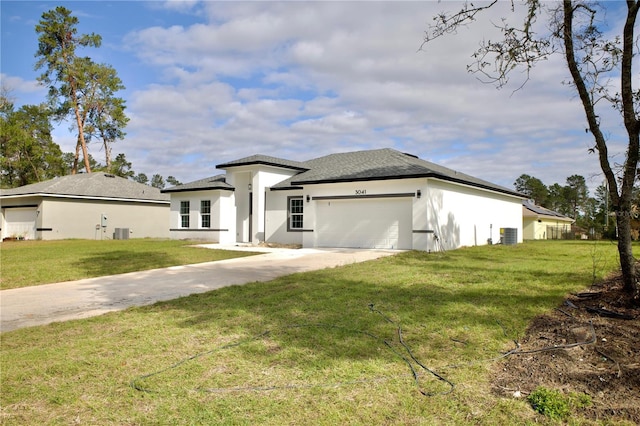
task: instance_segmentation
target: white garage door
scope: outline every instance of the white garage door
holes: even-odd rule
[[[398,249],[412,249],[412,203],[411,198],[375,198],[373,199],[324,200],[316,200],[316,216],[317,246],[322,247],[371,248]]]
[[[26,239],[35,239],[35,233],[37,213],[36,208],[5,208],[5,223],[6,229],[3,233],[4,237],[22,237]]]

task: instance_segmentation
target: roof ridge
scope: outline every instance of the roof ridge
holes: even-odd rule
[[[236,167],[246,165],[261,164],[300,170],[308,170],[307,163],[294,160],[289,160],[277,157],[261,154],[255,154],[250,156],[244,157],[239,159],[216,165],[216,168],[223,169],[230,167]]]

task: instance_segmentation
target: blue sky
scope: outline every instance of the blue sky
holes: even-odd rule
[[[569,86],[561,84],[568,76],[560,56],[536,68],[525,88],[516,91],[525,76],[515,73],[513,84],[501,90],[481,82],[465,69],[479,40],[497,36],[489,19],[483,19],[453,36],[439,40],[419,51],[425,26],[439,10],[460,8],[460,2],[315,2],[81,1],[1,1],[1,84],[10,89],[16,105],[44,102],[46,90],[35,83],[39,73],[34,70],[37,36],[34,29],[43,12],[62,4],[79,17],[79,33],[95,32],[103,37],[102,47],[84,52],[96,61],[113,65],[127,89],[118,94],[125,99],[130,120],[126,138],[113,145],[114,155],[123,151],[137,173],[172,175],[185,182],[220,173],[214,165],[258,153],[300,161],[331,153],[390,147],[508,187],[523,173],[540,178],[545,184],[564,183],[568,175],[581,174],[592,189],[602,182],[596,157],[586,152],[593,144],[585,129],[584,111]],[[612,120],[605,130],[612,140],[612,155],[621,161],[624,150],[624,137],[616,115],[604,110],[601,115]],[[65,122],[56,129],[54,138],[64,151],[73,151],[75,138]],[[608,18],[612,27],[617,26],[621,2],[610,2]],[[487,16],[496,20],[510,6],[507,2]],[[97,144],[89,149],[99,162],[104,156]]]

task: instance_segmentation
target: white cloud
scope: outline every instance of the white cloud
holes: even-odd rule
[[[42,94],[42,93],[46,94],[46,89],[40,85],[38,81],[34,80],[25,80],[19,77],[9,75],[2,73],[0,76],[0,81],[3,87],[11,93],[16,96],[20,96],[26,94],[31,94],[35,93]]]
[[[509,187],[522,172],[534,175],[548,184],[562,181],[571,174],[593,175],[598,169],[594,156],[587,156],[588,135],[584,135],[584,114],[570,87],[560,84],[568,76],[561,56],[538,65],[523,89],[515,91],[527,76],[515,73],[513,84],[502,90],[480,82],[465,70],[481,38],[497,37],[493,23],[511,6],[507,1],[472,25],[419,49],[424,31],[432,16],[443,8],[460,8],[459,2],[214,2],[170,1],[160,6],[192,18],[130,31],[123,39],[128,51],[136,55],[145,68],[162,79],[144,87],[130,88],[127,110],[131,118],[126,140],[116,144],[113,152],[125,152],[137,171],[177,176],[182,182],[216,174],[215,164],[257,153],[302,160],[338,151],[384,147],[392,147]]]
[[[198,0],[168,0],[161,4],[161,8],[162,7],[169,10],[180,12],[184,12],[185,13],[193,10],[194,8],[199,2]]]

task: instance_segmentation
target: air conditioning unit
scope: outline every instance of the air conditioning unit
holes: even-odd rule
[[[114,240],[125,240],[129,239],[129,236],[130,232],[129,228],[115,228],[114,235]]]

